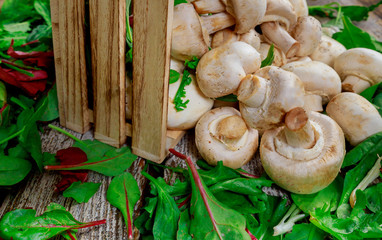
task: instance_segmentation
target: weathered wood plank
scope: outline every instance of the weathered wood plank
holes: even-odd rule
[[[133,56],[134,65],[133,74],[133,109],[132,148],[134,153],[147,159],[157,162],[162,162],[166,155],[166,141],[168,85],[170,56],[170,47],[172,24],[173,0],[141,0],[135,3],[134,10],[133,43],[134,41]]]
[[[90,16],[91,47],[92,57],[92,65],[94,97],[94,118],[95,138],[101,141],[114,146],[119,147],[124,143],[126,138],[125,129],[125,69],[126,11],[126,1],[122,0],[89,0]]]
[[[85,6],[85,0],[65,1],[51,0],[52,27],[57,85],[60,115],[60,121],[61,125],[81,133],[88,131],[90,127],[88,116],[88,102],[86,81],[87,83],[85,52],[85,36],[84,28]]]

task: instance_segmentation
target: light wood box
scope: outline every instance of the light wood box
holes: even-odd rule
[[[168,152],[168,148],[175,146],[185,132],[167,130],[168,83],[169,73],[172,20],[174,0],[134,0],[133,5],[133,109],[132,124],[126,122],[125,115],[126,84],[125,79],[126,22],[126,0],[89,0],[89,12],[90,20],[86,27],[90,27],[90,36],[85,36],[85,0],[51,0],[52,25],[57,85],[61,125],[75,131],[83,133],[93,127],[95,139],[116,147],[122,146],[126,141],[126,137],[132,137],[132,149],[134,153],[141,157],[157,162],[163,161]],[[91,82],[94,95],[93,111],[88,108],[88,101],[87,70],[85,50],[85,37],[90,37],[91,47],[91,67],[92,77]]]

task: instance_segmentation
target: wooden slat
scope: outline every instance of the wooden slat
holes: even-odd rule
[[[90,16],[91,47],[92,55],[92,65],[94,96],[94,114],[95,138],[108,144],[118,147],[125,142],[125,67],[126,9],[126,0],[89,0]]]
[[[144,158],[157,162],[162,162],[166,155],[166,136],[167,114],[168,85],[170,54],[170,46],[172,26],[173,0],[140,0],[134,2],[133,51],[133,89],[132,148],[134,153]]]
[[[51,0],[52,29],[53,33],[53,38],[55,61],[57,86],[60,115],[60,121],[61,125],[81,133],[86,132],[90,128],[88,116],[88,109],[87,88],[86,84],[87,78],[86,71],[85,48],[84,18],[85,16],[85,0],[62,1],[56,0]]]

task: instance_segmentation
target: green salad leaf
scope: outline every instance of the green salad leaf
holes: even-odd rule
[[[79,181],[80,182],[75,182],[68,188],[63,192],[63,196],[66,197],[70,197],[72,198],[79,203],[84,203],[88,202],[91,197],[96,193],[101,185],[101,183],[85,182],[83,183]]]

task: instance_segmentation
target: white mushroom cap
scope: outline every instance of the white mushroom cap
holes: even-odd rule
[[[253,47],[246,43],[238,41],[215,48],[205,54],[200,60],[196,69],[196,73],[198,84],[202,92],[207,96],[211,98],[217,98],[236,92],[242,78],[244,78],[247,74],[255,72],[259,69],[261,64],[260,55]]]
[[[221,45],[238,41],[246,42],[257,50],[259,49],[260,45],[260,35],[253,29],[252,29],[248,32],[244,34],[239,34],[234,33],[234,31],[228,28],[226,28],[215,33],[212,38],[211,47],[214,48],[221,46]]]
[[[298,56],[307,56],[313,53],[318,46],[321,39],[322,32],[321,29],[321,24],[318,20],[313,17],[309,16],[299,17],[296,25],[293,30],[292,35],[297,42],[299,42],[300,46],[296,54]]]
[[[372,85],[382,82],[382,54],[376,51],[370,49],[362,48],[354,48],[346,51],[340,55],[336,58],[334,64],[334,68],[340,76],[343,81],[342,85],[343,91],[347,91],[352,92],[359,93],[367,88]]]
[[[380,115],[376,109],[371,103],[361,96],[355,93],[347,92],[345,93],[341,93],[337,95],[331,100],[327,106],[326,111],[330,117],[334,119],[340,126],[344,132],[347,140],[354,146],[361,142],[370,136],[381,131],[382,131],[382,119]]]
[[[305,94],[303,84],[296,74],[271,66],[269,67],[265,67],[256,72],[256,75],[247,75],[242,81],[238,90],[238,97],[240,107],[240,111],[247,124],[251,127],[260,131],[260,132],[280,126],[286,113],[287,112],[296,107],[303,107]]]
[[[324,35],[322,35],[320,42],[318,46],[310,56],[312,60],[317,61],[323,62],[331,67],[334,67],[334,60],[341,54],[346,51],[346,49],[342,44],[328,36]]]
[[[341,92],[341,80],[336,71],[327,65],[323,63],[316,61],[309,61],[307,62],[292,62],[287,64],[282,67],[284,70],[292,72],[296,74],[300,79],[303,82],[306,95],[318,95],[320,99],[317,106],[312,106],[311,102],[305,102],[304,108],[307,110],[322,111],[322,105],[326,104],[331,99],[336,95]]]
[[[289,0],[293,7],[297,17],[303,17],[308,16],[308,12],[309,13],[307,4],[306,0]]]
[[[208,51],[209,43],[210,42],[209,35],[220,30],[231,26],[235,24],[234,18],[228,13],[224,12],[211,15],[200,17],[195,10],[193,5],[189,3],[183,3],[175,6],[174,9],[173,19],[172,36],[171,56],[182,61],[187,60],[191,60],[194,55],[199,58]]]
[[[258,145],[258,134],[257,130],[247,127],[239,112],[235,109],[230,107],[225,107],[221,108],[216,108],[204,114],[197,124],[195,130],[195,140],[197,148],[204,159],[211,165],[216,165],[218,161],[222,161],[225,166],[233,168],[239,168],[251,160],[257,149]]]
[[[282,66],[287,63],[287,60],[285,55],[280,49],[275,46],[274,47],[274,59],[272,65],[273,66],[281,67]],[[261,59],[262,61],[267,57],[269,50],[271,46],[269,43],[263,42],[260,44],[260,48],[258,50],[261,56]]]
[[[279,186],[291,192],[299,194],[309,194],[317,192],[325,188],[334,180],[338,173],[345,155],[345,142],[343,133],[340,127],[328,116],[314,112],[310,112],[309,119],[300,119],[299,113],[294,117],[286,116],[286,126],[281,127],[267,131],[263,134],[260,145],[260,155],[263,166],[270,178]],[[308,139],[302,136],[308,135],[313,137],[312,145],[308,147],[298,146],[293,140],[298,138],[298,142],[303,142]]]
[[[174,58],[171,58],[170,63],[170,69],[177,71],[179,73],[183,73],[183,72],[185,68],[184,62],[182,61],[180,61]]]
[[[235,32],[239,34],[243,34],[247,32],[252,29],[259,24],[260,24],[265,14],[267,7],[267,0],[224,0],[226,4],[226,8],[227,12],[234,16],[236,20]]]
[[[189,101],[186,108],[179,112],[175,109],[173,101],[177,91],[181,82],[182,75],[181,73],[179,81],[169,85],[169,96],[168,107],[167,128],[174,130],[186,130],[194,127],[201,116],[212,108],[214,102],[212,99],[205,97],[198,87],[194,75],[189,75],[192,79],[191,84],[185,87],[186,97]]]
[[[262,23],[269,22],[278,22],[288,31],[295,25],[297,21],[297,17],[292,5],[288,0],[268,0],[267,2],[267,6],[266,13],[262,21]]]

